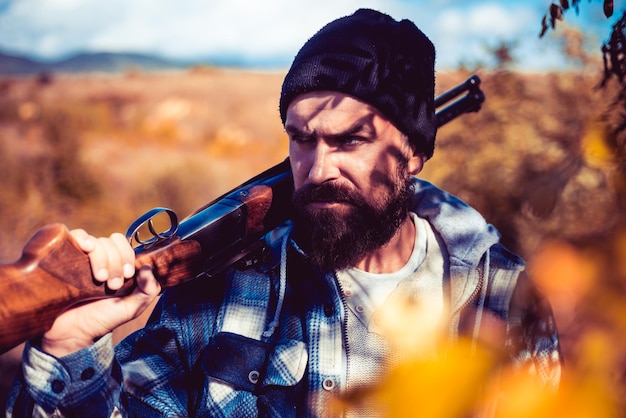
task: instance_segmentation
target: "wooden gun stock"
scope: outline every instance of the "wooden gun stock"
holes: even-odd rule
[[[0,293],[2,300],[0,307],[0,352],[4,352],[26,340],[38,336],[49,329],[56,318],[65,310],[75,304],[95,299],[129,294],[134,286],[134,280],[128,280],[122,288],[114,292],[107,289],[105,285],[95,281],[92,276],[88,257],[78,246],[65,226],[61,224],[51,224],[40,229],[27,243],[19,260],[11,265],[0,266]],[[148,263],[153,266],[164,287],[173,286],[193,276],[194,261],[199,255],[198,243],[192,241],[184,242],[179,239],[153,252],[138,255],[136,263],[138,267]]]
[[[185,281],[201,277],[211,277],[246,257],[260,247],[262,236],[288,219],[291,196],[293,189],[289,161],[285,160],[208,204],[176,225],[171,235],[164,237],[156,236],[136,247],[136,266],[151,265],[156,277],[164,288],[175,286]],[[64,225],[52,224],[42,228],[28,241],[19,260],[12,264],[0,266],[0,354],[21,343],[46,332],[62,312],[75,305],[95,299],[128,295],[135,286],[134,280],[128,280],[120,290],[113,291],[93,279],[88,256],[79,248]],[[441,126],[463,113],[479,110],[484,97],[478,86],[480,81],[475,75],[465,82],[444,93],[434,101],[438,107],[466,92],[465,96],[437,113],[438,126]],[[149,217],[143,220],[139,223],[152,223]],[[126,236],[133,235],[133,227]]]

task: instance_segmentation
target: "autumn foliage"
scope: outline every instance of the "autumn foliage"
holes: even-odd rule
[[[570,73],[524,74],[502,71],[479,73],[487,100],[479,113],[465,115],[440,129],[434,158],[428,162],[422,176],[469,202],[502,232],[505,244],[528,260],[528,270],[551,302],[561,334],[566,367],[559,392],[536,391],[534,383],[510,370],[498,368],[498,355],[485,347],[471,348],[463,342],[446,348],[446,358],[412,359],[391,375],[386,386],[362,396],[374,396],[390,405],[390,416],[458,417],[485,407],[478,400],[491,399],[491,384],[497,379],[508,395],[501,403],[500,416],[618,417],[624,415],[626,352],[626,135],[622,130],[624,115],[619,106],[612,106],[618,98],[616,83],[598,90],[598,74]],[[22,245],[41,225],[60,221],[72,228],[80,227],[100,236],[124,230],[138,215],[155,206],[170,207],[183,216],[287,156],[287,142],[278,118],[277,101],[282,74],[229,71],[196,67],[185,72],[79,76],[0,79],[0,262],[5,263],[18,259]],[[469,72],[439,73],[437,80],[439,93],[466,79]],[[1,362],[12,366],[11,373],[2,373],[5,388],[11,380],[19,353],[6,354]],[[478,355],[472,363],[467,362],[468,349]],[[416,324],[406,324],[403,330],[420,329]]]

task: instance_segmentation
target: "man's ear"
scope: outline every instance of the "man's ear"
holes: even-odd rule
[[[419,152],[415,152],[409,159],[407,168],[411,176],[415,176],[421,172],[427,159],[426,154]]]

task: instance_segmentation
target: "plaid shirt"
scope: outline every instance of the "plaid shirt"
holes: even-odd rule
[[[8,416],[49,416],[53,414],[68,416],[196,416],[235,417],[264,416],[279,417],[330,416],[330,399],[346,387],[346,357],[349,353],[345,334],[346,310],[336,276],[316,271],[295,248],[289,247],[285,255],[273,250],[273,259],[243,271],[234,269],[208,282],[196,280],[168,290],[164,293],[147,326],[129,337],[113,349],[110,336],[102,338],[92,346],[58,360],[27,344],[21,374],[16,380],[8,407]],[[421,180],[416,180],[415,212],[430,222],[445,244],[450,261],[450,334],[454,339],[462,332],[479,339],[481,316],[486,310],[506,323],[507,337],[503,344],[515,364],[531,369],[551,385],[558,384],[561,361],[557,334],[549,307],[534,291],[526,291],[530,282],[521,275],[523,262],[497,243],[498,235],[475,211],[452,196]],[[280,228],[268,235],[268,247],[277,249],[285,239],[285,230]],[[281,261],[286,262],[287,280],[281,281]]]

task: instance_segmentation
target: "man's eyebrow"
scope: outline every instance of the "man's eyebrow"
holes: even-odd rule
[[[290,139],[305,140],[316,140],[317,134],[315,131],[311,132],[307,130],[301,129],[295,126],[291,125],[285,125],[285,131]]]
[[[349,127],[343,131],[327,135],[329,137],[333,138],[337,138],[359,134],[372,137],[376,136],[376,129],[374,125],[373,120],[374,114],[370,115],[366,115],[361,118],[357,120]]]
[[[376,130],[372,125],[366,124],[357,124],[341,132],[325,135],[331,138],[339,138],[359,134],[367,136],[375,136]]]
[[[322,135],[331,138],[339,138],[347,136],[359,134],[369,136],[376,136],[376,129],[373,122],[374,115],[366,115],[355,121],[348,127],[342,131],[331,133],[322,133]],[[286,124],[284,128],[287,134],[295,136],[295,135],[304,136],[316,136],[319,134],[316,130],[310,131],[291,124]]]

